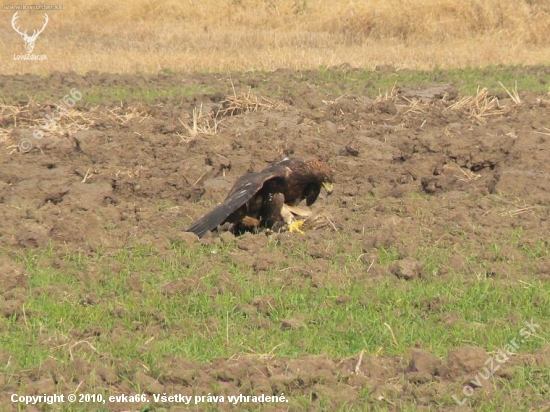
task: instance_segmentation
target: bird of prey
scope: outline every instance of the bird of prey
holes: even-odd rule
[[[333,175],[329,166],[325,161],[318,159],[305,161],[294,158],[286,158],[281,161],[271,165],[261,171],[244,175],[237,180],[224,201],[185,230],[202,237],[208,232],[227,222],[248,227],[254,227],[263,226],[269,228],[284,221],[288,226],[293,223],[292,207],[297,205],[305,198],[307,207],[314,203],[320,193],[323,186],[329,195],[333,192]]]

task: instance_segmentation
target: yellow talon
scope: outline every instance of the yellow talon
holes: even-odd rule
[[[302,220],[296,220],[288,225],[289,232],[292,233],[296,233],[305,234],[303,230],[302,230],[304,223],[304,221]]]

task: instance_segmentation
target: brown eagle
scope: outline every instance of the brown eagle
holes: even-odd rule
[[[286,158],[281,161],[271,165],[261,171],[244,175],[238,179],[223,202],[185,230],[191,232],[200,237],[213,230],[219,225],[227,222],[248,227],[270,227],[283,221],[290,225],[293,220],[292,213],[283,206],[297,206],[304,198],[308,206],[314,204],[323,186],[330,195],[333,189],[333,177],[331,169],[325,161],[318,159],[306,161],[294,158]]]

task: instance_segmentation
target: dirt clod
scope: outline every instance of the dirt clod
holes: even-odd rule
[[[441,367],[442,375],[449,379],[455,379],[468,374],[475,373],[481,369],[489,357],[487,353],[484,349],[477,347],[466,347],[453,350],[447,356],[446,363]]]
[[[255,297],[251,304],[256,308],[258,312],[265,315],[269,315],[276,309],[277,305],[277,300],[272,296],[266,295]]]
[[[411,258],[405,258],[395,263],[392,267],[392,273],[399,278],[409,280],[422,277],[424,271],[423,266],[420,262],[415,259]]]

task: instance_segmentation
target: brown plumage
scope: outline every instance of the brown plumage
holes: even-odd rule
[[[306,161],[293,158],[287,158],[271,165],[259,172],[247,174],[238,179],[224,201],[203,217],[191,225],[186,231],[194,233],[200,237],[204,236],[207,232],[213,230],[219,225],[227,222],[249,226],[262,226],[269,227],[282,219],[281,210],[283,203],[292,206],[297,206],[304,198],[308,206],[314,203],[324,186],[329,195],[332,191],[333,176],[329,165],[324,161],[317,159]]]

